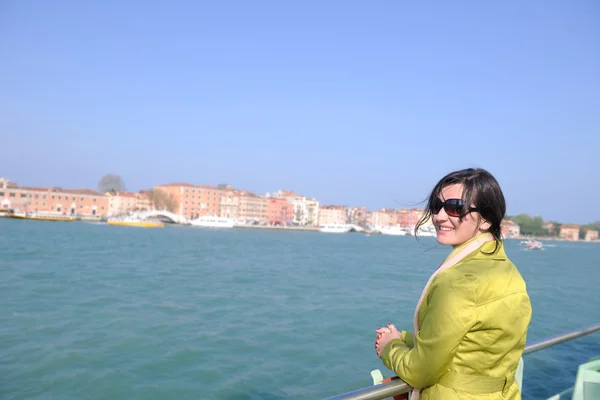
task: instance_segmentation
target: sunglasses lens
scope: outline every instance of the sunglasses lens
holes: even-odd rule
[[[435,198],[432,203],[431,206],[431,210],[433,214],[438,214],[444,205],[444,204],[439,198]]]
[[[463,208],[463,201],[459,199],[448,199],[445,203],[445,210],[448,215],[454,217],[458,217],[462,214]]]

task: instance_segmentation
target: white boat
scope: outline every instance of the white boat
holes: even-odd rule
[[[409,232],[407,228],[402,227],[398,225],[394,226],[392,226],[382,227],[380,230],[381,234],[388,235],[405,236],[409,235]]]
[[[530,240],[526,247],[527,250],[543,250],[543,243],[537,240]]]
[[[425,226],[421,226],[417,232],[417,236],[422,236],[435,237],[437,236],[435,228],[433,225],[423,225]]]
[[[136,216],[126,216],[124,217],[117,217],[108,219],[107,222],[108,225],[119,226],[142,227],[150,228],[155,227],[164,227],[164,223],[158,220],[148,219],[141,219]]]
[[[202,216],[189,222],[193,226],[205,227],[222,228],[233,228],[235,224],[235,220],[230,218],[211,216]]]
[[[351,231],[352,230],[352,226],[347,224],[331,224],[329,225],[325,225],[321,226],[319,230],[320,232],[331,233],[346,233]]]

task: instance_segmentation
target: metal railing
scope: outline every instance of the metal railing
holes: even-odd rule
[[[400,379],[397,379],[392,381],[360,389],[328,398],[324,400],[380,400],[387,399],[395,395],[407,393],[411,391],[411,387]],[[600,324],[599,324],[580,330],[574,331],[543,340],[528,346],[524,350],[523,355],[525,355],[545,349],[555,345],[569,341],[595,332],[600,331]]]

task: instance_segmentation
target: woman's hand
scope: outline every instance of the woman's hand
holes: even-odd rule
[[[388,327],[383,327],[376,330],[377,335],[376,336],[375,347],[377,356],[379,357],[381,352],[385,347],[390,340],[395,339],[401,339],[401,334],[396,328],[393,324],[388,323]]]

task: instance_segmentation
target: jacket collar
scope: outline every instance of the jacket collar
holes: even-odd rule
[[[499,243],[496,250],[496,243],[496,240],[487,241],[475,251],[464,258],[483,259],[506,260],[507,256],[504,250],[503,242]],[[457,254],[471,243],[477,240],[489,240],[494,237],[489,233],[483,233],[478,235],[477,235],[466,242],[454,248],[452,252],[448,255],[447,260],[451,258],[456,254]]]
[[[507,256],[505,252],[503,243],[501,240],[498,244],[496,249],[496,241],[490,241],[492,242],[487,242],[482,246],[478,250],[473,257],[476,259],[490,259],[502,261],[506,260]]]

